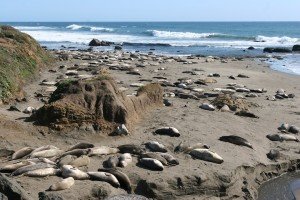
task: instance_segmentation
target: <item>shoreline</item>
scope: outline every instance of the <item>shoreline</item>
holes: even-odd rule
[[[14,120],[28,115],[6,111],[8,105],[1,105],[0,110],[0,115],[4,120],[0,123],[3,127],[2,133],[5,147],[16,150],[25,145],[36,147],[50,143],[64,149],[67,144],[68,146],[80,141],[88,141],[100,145],[109,144],[113,146],[129,143],[140,145],[145,142],[155,140],[164,144],[172,155],[177,157],[180,164],[174,167],[168,167],[162,172],[155,172],[143,169],[135,165],[137,161],[134,157],[134,164],[123,170],[132,180],[138,194],[142,194],[150,198],[163,199],[169,197],[177,199],[197,198],[206,189],[212,191],[204,194],[203,199],[213,199],[221,194],[221,199],[238,198],[244,197],[248,199],[257,197],[257,188],[258,183],[253,181],[250,172],[263,179],[271,178],[291,169],[299,169],[300,155],[296,152],[298,144],[293,142],[270,142],[265,135],[272,133],[277,133],[277,127],[285,122],[299,126],[300,100],[299,76],[272,70],[267,64],[252,58],[244,58],[240,60],[231,58],[194,57],[190,59],[182,57],[176,61],[176,57],[153,55],[136,55],[130,59],[130,54],[118,52],[105,52],[101,53],[72,51],[68,52],[63,52],[56,51],[57,55],[67,54],[70,59],[56,63],[55,72],[43,71],[39,80],[29,84],[25,88],[29,95],[28,102],[16,104],[22,109],[28,106],[39,107],[44,104],[34,97],[34,92],[40,92],[44,87],[39,85],[40,81],[46,79],[53,82],[58,75],[65,73],[68,67],[80,66],[76,70],[81,74],[90,74],[90,71],[79,71],[90,66],[85,64],[98,61],[93,67],[97,69],[106,68],[117,82],[119,87],[126,88],[125,94],[130,95],[136,92],[136,88],[129,85],[143,79],[150,79],[149,82],[158,82],[154,77],[164,77],[171,83],[177,82],[179,78],[187,78],[193,80],[192,86],[210,93],[220,93],[213,88],[224,88],[230,83],[235,82],[239,84],[243,84],[252,89],[265,88],[268,92],[259,94],[255,97],[245,97],[246,101],[259,106],[250,107],[250,111],[258,115],[260,119],[255,119],[240,117],[231,112],[207,111],[200,108],[201,103],[213,101],[213,97],[194,99],[185,99],[177,97],[167,98],[173,103],[173,107],[164,107],[156,109],[146,114],[136,125],[130,136],[120,137],[108,137],[99,133],[77,130],[66,133],[52,131],[45,127],[36,126],[27,122]],[[192,144],[199,142],[210,145],[211,149],[221,155],[224,159],[224,163],[218,164],[193,159],[188,155],[174,153],[173,149],[182,141]],[[49,184],[58,179],[54,177],[49,177],[44,180],[21,177],[16,177],[24,189],[36,197],[36,193],[31,188],[35,185],[40,192],[44,190]],[[87,181],[78,181],[76,187],[57,193],[66,198],[75,198],[90,195],[90,191],[94,184]],[[246,138],[254,145],[254,150],[219,141],[219,136],[234,134]],[[151,134],[155,129],[164,126],[175,126],[183,135],[178,138],[170,138]],[[278,88],[283,88],[289,93],[294,93],[296,98],[273,101],[266,100],[266,96],[273,96]],[[282,153],[289,156],[286,160],[282,159],[277,163],[269,160],[266,155],[270,149],[278,149]],[[136,66],[142,62],[138,60],[144,60],[145,66],[133,68],[138,69],[141,75],[132,75],[116,67]],[[209,83],[205,86],[194,83],[198,79],[203,79],[212,73],[218,73],[221,77],[212,77],[217,83]],[[164,93],[180,91],[189,94],[194,93],[189,89],[180,88],[175,86],[165,86]],[[95,170],[107,157],[94,159],[88,169]],[[251,78],[238,78],[237,74],[245,74]],[[123,193],[121,189],[113,190],[112,194]],[[180,188],[176,183],[180,179],[184,187]],[[80,194],[79,188],[85,189],[84,194]],[[235,94],[245,96],[245,93],[235,92]],[[234,76],[236,80],[229,79],[230,74]],[[193,71],[194,75],[182,72]],[[142,188],[147,188],[147,193],[143,193]],[[107,62],[99,62],[106,60],[102,56],[109,58]],[[245,191],[239,189],[244,185]],[[58,66],[67,66],[62,69]],[[243,183],[244,178],[248,184]],[[12,137],[11,133],[17,134]],[[135,58],[136,56],[145,58]],[[41,130],[45,134],[40,134]],[[244,168],[240,166],[250,166]],[[265,172],[265,176],[260,174]],[[74,194],[69,194],[71,190]],[[26,138],[26,142],[22,141]]]

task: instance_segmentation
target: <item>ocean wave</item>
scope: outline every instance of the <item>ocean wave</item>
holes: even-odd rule
[[[152,30],[148,30],[147,33],[149,33],[151,37],[152,36],[160,38],[178,39],[192,39],[203,38],[207,38],[211,36],[220,35],[222,34],[218,33],[202,33],[184,32],[178,32],[166,31]]]
[[[97,27],[93,26],[81,25],[73,24],[71,25],[70,25],[66,27],[67,29],[76,30],[85,30],[95,32],[113,32],[114,30],[113,28]]]
[[[257,42],[262,42],[278,44],[278,43],[281,44],[289,44],[299,42],[300,40],[299,38],[293,38],[285,36],[281,37],[272,37],[262,36],[260,35],[256,37],[254,41]]]

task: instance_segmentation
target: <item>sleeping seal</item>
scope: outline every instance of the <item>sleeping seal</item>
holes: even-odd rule
[[[122,154],[119,158],[119,166],[124,168],[125,167],[132,162],[132,157],[129,153],[126,153]]]
[[[124,173],[119,170],[115,169],[98,169],[98,171],[103,172],[107,172],[114,175],[116,177],[120,184],[120,187],[127,191],[128,193],[132,193],[131,181],[130,180],[128,176]]]
[[[26,176],[33,177],[41,177],[54,176],[59,174],[60,173],[60,169],[58,169],[51,167],[52,168],[39,169],[31,171],[29,171],[23,174]]]
[[[159,161],[155,159],[149,158],[143,158],[139,160],[139,163],[146,168],[151,170],[162,171],[163,171],[164,167],[162,163]]]
[[[14,160],[22,158],[30,154],[33,150],[33,149],[29,147],[25,147],[15,152],[12,156],[12,160]]]
[[[148,152],[143,154],[142,155],[141,153],[140,158],[150,158],[155,159],[161,162],[164,166],[168,166],[168,161],[158,153],[152,152]]]
[[[190,152],[190,155],[198,159],[219,164],[223,163],[224,162],[223,158],[216,153],[211,151],[207,149],[195,149]]]
[[[113,148],[105,146],[100,146],[102,147],[98,147],[90,148],[89,151],[88,155],[91,156],[97,156],[106,155],[115,154],[119,152],[119,149],[115,148]]]
[[[200,143],[197,143],[191,146],[186,144],[183,142],[181,142],[176,148],[175,146],[174,152],[177,153],[183,152],[184,153],[188,153],[193,150],[196,149],[209,149],[210,147],[208,145]]]
[[[299,141],[294,135],[282,134],[270,134],[266,136],[268,137],[267,138],[272,141],[294,141],[299,142]]]
[[[179,131],[175,128],[173,127],[163,127],[158,129],[153,133],[160,135],[166,135],[172,137],[179,137],[180,135]]]
[[[116,168],[119,164],[119,158],[115,156],[113,156],[109,157],[106,161],[103,162],[104,167],[107,168]]]
[[[77,167],[88,166],[90,163],[90,158],[88,156],[84,155],[82,156],[78,158],[77,158],[69,163],[69,165],[74,166],[72,167]]]
[[[68,189],[73,186],[75,182],[74,178],[70,177],[65,179],[64,179],[61,181],[50,186],[50,188],[46,191],[56,191]]]
[[[0,172],[3,173],[9,173],[14,171],[22,167],[30,165],[34,165],[36,163],[29,161],[23,161],[21,162],[20,162],[12,164],[5,165],[5,166],[0,168]]]
[[[154,152],[163,152],[163,153],[167,152],[167,150],[164,145],[159,143],[160,142],[155,141],[151,141],[149,142],[148,142],[145,144],[147,148]]]
[[[37,163],[39,164],[34,164],[21,167],[14,171],[11,175],[13,176],[17,176],[25,173],[31,171],[35,170],[40,169],[50,168],[54,166],[53,165],[44,163]]]
[[[110,173],[104,172],[88,172],[87,174],[89,175],[91,180],[102,181],[106,182],[112,185],[112,186],[117,188],[120,187],[120,184],[118,180],[115,176]]]
[[[94,146],[94,145],[90,143],[86,143],[82,142],[80,143],[78,143],[71,147],[70,147],[68,151],[71,151],[75,149],[84,149],[93,148]]]
[[[64,167],[63,165],[61,169],[62,173],[62,176],[65,178],[72,177],[76,180],[85,180],[89,179],[89,175],[86,173],[70,165],[64,165]]]
[[[61,158],[66,156],[67,155],[72,155],[78,157],[82,156],[83,155],[87,155],[89,153],[89,149],[73,149],[75,150],[68,151],[61,155]]]
[[[45,150],[32,153],[30,156],[32,158],[49,158],[61,155],[63,152],[62,150],[56,149],[48,149],[50,150]]]
[[[131,144],[125,144],[127,145],[122,145],[118,147],[118,148],[121,154],[122,153],[128,153],[136,155],[139,155],[143,153],[144,151],[144,149],[137,145]]]
[[[172,166],[176,165],[179,165],[179,163],[178,159],[177,159],[173,156],[167,153],[161,153],[160,155],[167,160],[167,161],[169,165],[174,165]]]
[[[226,142],[241,146],[245,146],[250,148],[253,149],[253,146],[245,139],[241,137],[233,135],[229,135],[231,136],[223,136],[218,139],[221,141]]]

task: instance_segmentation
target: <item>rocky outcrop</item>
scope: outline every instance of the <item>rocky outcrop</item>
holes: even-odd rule
[[[33,198],[30,198],[20,185],[15,181],[13,180],[9,180],[6,175],[0,173],[0,195],[1,193],[4,194],[8,199],[9,200],[30,200]],[[1,194],[0,196],[1,198]]]
[[[292,50],[288,48],[284,48],[280,47],[274,48],[267,47],[266,49],[265,47],[263,51],[267,53],[291,53],[292,51]]]
[[[99,129],[104,130],[109,130],[114,129],[116,125],[123,124],[130,128],[139,118],[139,116],[152,107],[160,106],[163,104],[162,95],[162,87],[158,84],[150,84],[140,88],[137,93],[137,96],[132,96],[128,97],[124,93],[119,91],[113,79],[102,74],[100,77],[91,80],[79,81],[69,81],[60,83],[57,89],[50,98],[49,103],[38,110],[33,116],[40,124],[54,126],[65,127],[76,124],[80,125],[84,123],[92,124]]]
[[[16,97],[23,97],[22,87],[26,81],[33,79],[38,72],[41,67],[49,63],[52,59],[50,55],[30,36],[15,29],[11,27],[7,26],[0,26],[0,100],[2,99],[4,102]]]
[[[112,42],[106,41],[101,41],[97,39],[94,39],[90,41],[89,46],[109,46],[115,43]]]
[[[292,51],[300,51],[300,45],[294,45]]]

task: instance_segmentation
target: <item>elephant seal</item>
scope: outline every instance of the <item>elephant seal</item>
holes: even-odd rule
[[[75,150],[68,151],[64,153],[60,156],[61,158],[67,155],[72,155],[78,157],[82,156],[83,155],[87,155],[89,153],[89,149],[73,149]]]
[[[34,164],[21,167],[14,171],[11,175],[14,176],[18,176],[27,172],[35,170],[40,169],[50,168],[54,166],[49,164],[43,163],[37,163],[39,164]]]
[[[166,159],[169,165],[171,165],[176,166],[174,165],[179,165],[179,163],[178,159],[177,159],[173,156],[167,153],[160,153],[161,156]]]
[[[139,155],[143,153],[144,152],[144,148],[143,150],[140,146],[132,144],[125,144],[127,145],[122,145],[118,147],[118,148],[121,154],[122,153],[128,153],[136,155]]]
[[[27,161],[30,161],[36,164],[39,163],[45,163],[53,165],[55,165],[57,164],[53,161],[46,158],[34,158],[30,159],[27,159]]]
[[[148,152],[143,154],[142,155],[141,153],[140,158],[150,158],[155,159],[161,162],[164,166],[168,166],[168,161],[158,153],[152,152]]]
[[[29,161],[23,161],[21,162],[20,162],[12,164],[5,165],[5,166],[0,168],[0,172],[3,173],[9,173],[14,171],[22,167],[30,165],[34,165],[36,163]]]
[[[68,149],[68,151],[71,151],[75,149],[86,149],[95,147],[94,144],[82,142],[80,143],[78,143]]]
[[[63,165],[61,169],[62,173],[62,176],[65,178],[72,177],[76,180],[87,180],[89,179],[89,175],[87,173],[80,170],[70,165],[64,165],[64,167]]]
[[[104,172],[88,172],[87,174],[89,175],[91,180],[102,181],[106,182],[112,185],[112,186],[117,188],[120,187],[120,184],[118,180],[115,176],[110,173]]]
[[[103,172],[107,172],[114,175],[116,177],[120,184],[120,187],[127,191],[128,193],[132,193],[131,181],[130,180],[128,176],[124,173],[119,170],[115,169],[98,169],[98,171]]]
[[[74,178],[70,177],[65,179],[64,179],[61,181],[50,186],[50,188],[46,191],[56,191],[68,189],[73,186],[75,182]]]
[[[106,155],[115,154],[119,152],[119,149],[115,148],[113,148],[105,146],[100,146],[102,147],[98,147],[90,148],[88,154],[90,156],[97,156]]]
[[[90,163],[90,158],[88,156],[84,155],[82,156],[78,158],[77,158],[69,163],[69,165],[74,166],[72,167],[77,167],[88,166]]]
[[[163,171],[164,167],[162,163],[158,160],[150,158],[143,158],[139,160],[139,163],[146,168],[151,170],[162,171]]]
[[[103,162],[104,167],[107,168],[116,168],[119,164],[119,158],[115,156],[111,156],[113,157],[109,157],[106,161]]]
[[[282,155],[279,150],[273,149],[271,149],[267,155],[267,157],[271,160],[277,161],[281,156],[282,158]]]
[[[148,198],[140,195],[132,194],[127,195],[123,194],[124,195],[118,195],[109,197],[105,200],[149,200]]]
[[[23,174],[26,176],[33,177],[41,177],[54,176],[59,174],[60,173],[60,169],[58,169],[51,167],[52,168],[39,169],[31,171],[29,171]]]
[[[207,149],[195,149],[191,151],[190,154],[192,156],[195,158],[206,161],[215,163],[220,164],[224,162],[223,158],[216,153],[211,151]]]
[[[282,134],[270,134],[266,136],[269,140],[274,141],[294,141],[299,142],[299,141],[294,135]]]
[[[63,152],[62,150],[56,149],[48,149],[50,150],[37,151],[39,152],[32,153],[30,157],[33,158],[49,158],[57,156],[60,156]]]
[[[197,143],[191,146],[186,144],[183,142],[182,142],[177,146],[175,147],[174,152],[177,153],[183,152],[184,153],[188,153],[193,150],[196,149],[209,149],[210,147],[208,145],[200,143]]]
[[[153,133],[160,135],[166,135],[172,137],[179,137],[180,135],[179,131],[175,128],[173,127],[163,127],[158,129]]]
[[[233,135],[228,135],[230,136],[223,136],[218,139],[221,141],[226,142],[241,146],[245,146],[250,148],[253,149],[253,148],[252,144],[245,139],[241,137]]]
[[[130,153],[126,153],[122,154],[119,158],[119,166],[124,168],[125,167],[132,162],[132,157]]]
[[[25,147],[17,151],[13,154],[11,159],[14,160],[22,158],[30,154],[33,150],[33,149],[29,147]]]
[[[164,145],[159,143],[160,142],[154,141],[149,141],[151,142],[147,142],[145,145],[147,148],[154,152],[163,152],[163,153],[167,152],[167,150]]]
[[[58,149],[58,148],[52,145],[44,145],[46,146],[42,146],[37,148],[32,151],[30,155],[34,154],[34,153],[47,150],[54,149]]]

